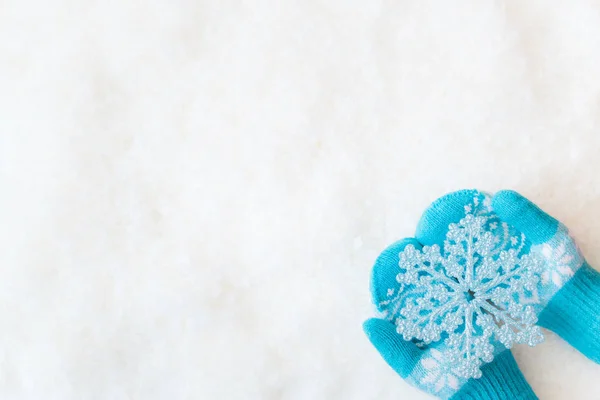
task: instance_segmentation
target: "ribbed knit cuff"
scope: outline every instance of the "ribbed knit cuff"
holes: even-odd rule
[[[586,356],[595,362],[600,363],[600,273],[592,269],[586,262],[553,298],[539,316],[539,325],[553,331]]]
[[[510,350],[506,350],[495,357],[492,363],[485,365],[482,369],[483,376],[479,379],[471,379],[449,400],[539,400],[521,372]]]

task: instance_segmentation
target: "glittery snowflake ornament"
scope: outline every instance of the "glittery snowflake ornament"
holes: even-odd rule
[[[471,206],[466,206],[466,215],[460,222],[449,226],[442,252],[438,245],[426,246],[420,250],[409,244],[400,254],[400,273],[396,276],[400,287],[396,300],[404,299],[395,306],[398,313],[396,320],[397,330],[407,340],[415,339],[425,344],[444,340],[444,357],[456,375],[467,379],[481,377],[481,365],[493,361],[495,348],[493,343],[500,343],[507,348],[523,343],[533,346],[543,341],[543,336],[539,327],[535,326],[537,319],[532,306],[537,300],[537,288],[542,270],[542,263],[532,255],[522,253],[526,241],[524,235],[509,237],[509,227],[490,214],[471,212]]]

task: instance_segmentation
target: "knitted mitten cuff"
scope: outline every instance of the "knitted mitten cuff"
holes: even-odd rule
[[[539,316],[539,325],[555,332],[582,353],[595,362],[600,363],[600,273],[585,263],[575,274],[557,293]]]

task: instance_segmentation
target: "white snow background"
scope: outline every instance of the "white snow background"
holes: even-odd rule
[[[570,227],[591,264],[600,268],[600,0],[557,1],[259,0],[101,0],[4,0],[0,2],[0,399],[64,400],[249,399],[279,400],[431,399],[398,378],[367,341],[360,324],[372,314],[367,281],[377,253],[397,239],[412,235],[420,214],[430,202],[446,192],[471,187],[487,190],[518,189]],[[542,400],[600,399],[600,368],[550,332],[543,346],[515,350],[520,367]]]

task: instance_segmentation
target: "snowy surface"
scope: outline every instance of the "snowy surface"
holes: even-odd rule
[[[379,357],[361,331],[361,322],[372,314],[368,290],[369,269],[380,250],[393,241],[412,234],[423,208],[443,193],[470,186],[490,191],[511,187],[524,193],[571,227],[591,265],[600,266],[600,1],[568,1],[266,1],[176,0],[132,1],[4,0],[0,6],[0,399],[143,399],[188,399],[343,400],[430,399],[398,378]],[[600,399],[600,369],[551,333],[543,346],[515,350],[520,367],[542,400]]]

